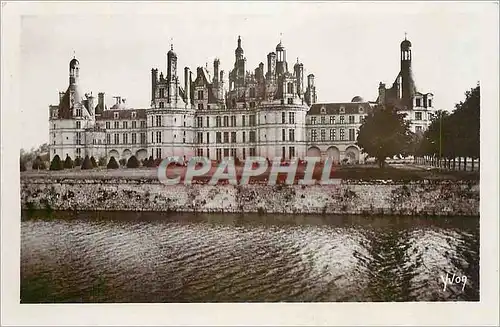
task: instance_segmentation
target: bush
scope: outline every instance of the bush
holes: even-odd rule
[[[158,158],[154,160],[153,163],[152,167],[158,167],[161,163],[163,159],[162,158]]]
[[[98,163],[99,166],[106,166],[107,161],[106,158],[107,157],[100,157]]]
[[[120,159],[119,162],[120,166],[125,166],[126,164],[126,159]]]
[[[118,169],[119,167],[119,166],[115,158],[112,156],[109,161],[107,165],[107,168],[110,169]]]
[[[64,168],[68,169],[72,169],[74,167],[74,163],[70,156],[68,154],[64,162]]]
[[[20,160],[20,171],[22,172],[27,170],[26,167],[26,163],[22,160]]]
[[[59,156],[57,155],[55,155],[50,164],[49,170],[61,170],[63,169],[63,165]]]
[[[81,157],[77,157],[74,162],[74,167],[78,167],[82,165],[82,161]]]
[[[127,163],[127,168],[137,168],[141,165],[140,164],[137,158],[133,155],[129,158],[129,159]]]
[[[33,162],[32,167],[32,169],[37,170],[44,170],[46,169],[46,165],[45,164],[41,158],[40,156],[37,156]]]
[[[146,166],[149,167],[154,167],[154,161],[153,156],[151,156],[147,159],[146,160]]]
[[[84,170],[88,169],[92,169],[93,167],[92,163],[88,155],[86,155],[81,166],[81,169]]]
[[[94,157],[92,156],[90,159],[91,163],[93,168],[97,168],[98,166],[96,161]]]

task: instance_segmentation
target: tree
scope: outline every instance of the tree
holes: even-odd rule
[[[37,156],[33,162],[32,167],[33,170],[45,170],[46,168],[45,164],[40,156]]]
[[[27,170],[26,167],[26,163],[24,161],[20,160],[20,171],[22,172]]]
[[[92,169],[93,167],[92,163],[88,155],[86,155],[81,166],[82,171],[83,170]]]
[[[97,168],[98,166],[96,161],[94,157],[92,156],[90,159],[91,163],[93,168]]]
[[[74,163],[70,156],[68,155],[67,155],[65,160],[64,163],[64,168],[68,169],[72,169],[74,167]]]
[[[110,169],[118,169],[119,167],[119,166],[115,158],[112,156],[109,161],[107,165],[107,168]]]
[[[62,163],[60,158],[59,155],[55,155],[52,160],[49,169],[52,170],[62,170],[63,168],[63,163]]]
[[[78,156],[75,160],[74,162],[74,166],[76,167],[80,167],[82,165],[82,161],[81,157]]]
[[[140,164],[137,158],[133,155],[128,159],[127,166],[127,168],[137,168],[141,165]]]
[[[106,161],[107,163],[106,157],[100,157],[98,163],[99,166],[106,166]]]
[[[410,143],[411,137],[409,126],[409,122],[404,119],[405,114],[398,113],[394,107],[390,106],[377,106],[374,110],[374,112],[369,114],[361,126],[359,132],[357,139],[357,145],[361,148],[363,153],[367,153],[370,156],[376,158],[381,168],[385,167],[385,162],[386,158],[404,153]]]

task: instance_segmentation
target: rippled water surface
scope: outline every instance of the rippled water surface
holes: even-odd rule
[[[336,301],[410,301],[479,300],[479,217],[438,217],[428,218],[394,217],[265,215],[124,213],[101,212],[97,213],[59,213],[49,216],[38,212],[23,215],[21,230],[21,302],[199,302]],[[445,292],[440,276],[447,273],[468,276],[465,289],[460,285],[448,285]]]

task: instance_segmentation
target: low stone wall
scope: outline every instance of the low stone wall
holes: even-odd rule
[[[436,181],[427,180],[403,184],[384,181],[344,181],[339,185],[316,185],[312,186],[290,185],[242,185],[238,186],[226,185],[213,186],[200,184],[167,186],[153,180],[114,179],[110,180],[83,179],[23,178],[21,182],[21,203],[23,209],[76,210],[143,211],[216,212],[300,213],[349,214],[437,215],[456,215],[479,216],[479,182]]]

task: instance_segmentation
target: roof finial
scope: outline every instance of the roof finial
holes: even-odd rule
[[[297,63],[299,63],[299,57],[297,57]]]
[[[171,47],[172,52],[173,50],[173,38],[170,38],[170,41],[171,45],[170,43]]]
[[[282,36],[283,34],[281,31],[280,34],[280,44],[282,40]]]
[[[405,40],[407,40],[407,33],[405,31],[404,35],[405,33]]]
[[[75,59],[75,50],[73,50],[73,59]]]

